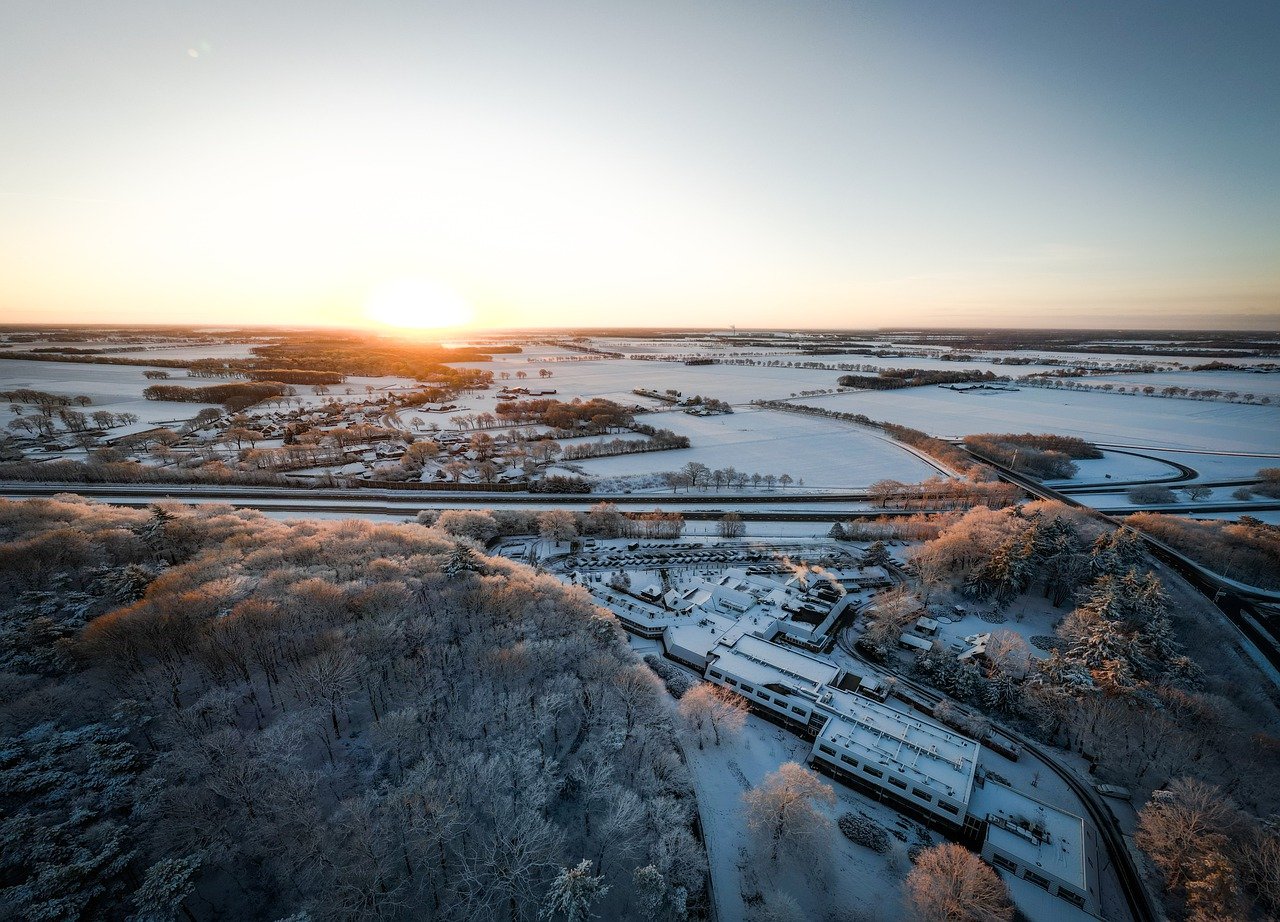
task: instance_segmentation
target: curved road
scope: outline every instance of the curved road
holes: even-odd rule
[[[1151,905],[1150,898],[1113,814],[1099,795],[1088,785],[1079,780],[1071,769],[1064,766],[1036,743],[1003,724],[991,721],[999,730],[1049,767],[1079,798],[1103,840],[1112,866],[1116,873],[1134,922],[1155,922],[1159,917]],[[907,686],[916,694],[935,704],[944,700],[944,696],[895,672],[891,673],[899,684]],[[843,651],[876,671],[884,672],[888,671],[858,654],[843,632],[837,638],[837,642]]]

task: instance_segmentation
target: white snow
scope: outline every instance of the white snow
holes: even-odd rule
[[[892,391],[860,392],[805,398],[795,402],[830,408],[903,424],[940,436],[959,436],[982,432],[1050,432],[1118,445],[1198,449],[1207,451],[1280,452],[1280,408],[1186,400],[1125,396],[1105,393],[1025,388],[1017,391],[961,393],[942,388],[920,387]]]

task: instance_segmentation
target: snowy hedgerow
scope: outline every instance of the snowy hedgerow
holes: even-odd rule
[[[647,654],[643,657],[645,662],[663,682],[668,691],[674,698],[679,699],[697,684],[697,680],[692,678],[654,654]]]
[[[870,818],[849,813],[843,813],[838,820],[838,827],[845,836],[857,844],[882,854],[888,851],[890,844],[888,835],[885,829]]]

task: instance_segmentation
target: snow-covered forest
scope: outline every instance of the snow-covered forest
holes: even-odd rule
[[[276,521],[226,507],[159,507],[131,510],[61,499],[0,506],[0,917],[29,919],[490,919],[579,918],[586,909],[608,918],[697,918],[706,906],[705,862],[690,785],[659,683],[583,593],[510,562],[486,556],[471,542],[421,525]]]

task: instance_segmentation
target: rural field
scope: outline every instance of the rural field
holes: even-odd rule
[[[915,388],[888,392],[858,392],[808,398],[795,401],[912,426],[942,437],[961,436],[976,432],[1053,432],[1108,444],[1145,446],[1155,448],[1274,453],[1280,446],[1280,408],[1086,392],[1024,388],[1015,392],[984,392],[960,393],[938,388]]]
[[[939,470],[892,441],[861,427],[781,412],[747,408],[726,416],[694,417],[679,413],[647,414],[639,419],[690,437],[694,448],[581,461],[582,470],[598,478],[615,478],[649,474],[675,469],[689,462],[699,462],[713,469],[731,466],[743,472],[791,476],[799,488],[862,488],[884,478],[915,482],[937,474]]]

